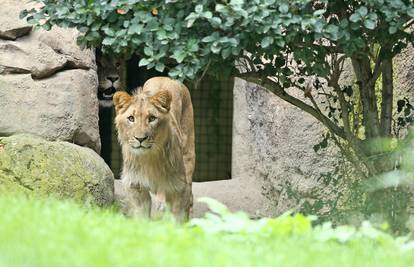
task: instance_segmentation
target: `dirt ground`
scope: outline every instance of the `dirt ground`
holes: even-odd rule
[[[208,197],[213,198],[223,203],[232,211],[243,211],[247,213],[252,217],[258,217],[262,216],[265,209],[265,204],[266,202],[255,184],[254,179],[240,181],[235,179],[233,180],[228,180],[209,182],[193,183],[194,206],[193,209],[192,217],[202,217],[208,210],[207,206],[203,203],[198,202],[197,199],[201,197]],[[120,182],[120,180],[115,180],[115,193],[118,198],[122,197],[123,193]]]

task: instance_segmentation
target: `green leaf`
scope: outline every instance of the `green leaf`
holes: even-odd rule
[[[414,18],[414,8],[409,8],[407,11],[407,15],[408,15],[413,18]]]
[[[231,0],[230,3],[230,5],[235,6],[242,6],[244,4],[244,0]]]
[[[199,14],[195,13],[190,13],[185,19],[187,22],[187,28],[191,28],[194,23],[200,16]]]
[[[109,36],[115,36],[115,31],[111,28],[110,27],[106,27],[105,29],[104,27],[104,33]]]
[[[174,50],[173,57],[177,62],[178,63],[179,63],[183,62],[184,58],[185,60],[186,54],[184,51],[180,50],[176,50],[175,52]]]
[[[273,44],[274,40],[273,37],[268,36],[264,38],[263,38],[261,42],[261,46],[262,48],[266,48],[270,45]]]
[[[157,32],[157,40],[163,40],[167,38],[167,34],[165,30],[161,30]]]
[[[216,4],[215,9],[215,11],[221,13],[225,13],[227,11],[227,7],[225,5],[221,4]]]
[[[289,9],[289,6],[286,4],[284,3],[280,5],[278,9],[279,11],[280,12],[285,14],[288,13]]]
[[[128,33],[129,35],[134,34],[141,34],[141,33],[143,30],[143,25],[141,24],[135,24],[137,23],[130,25],[129,30],[128,28]]]
[[[213,27],[219,27],[221,25],[222,21],[219,17],[211,17],[213,18],[209,19],[209,21]]]
[[[102,42],[102,44],[106,46],[110,46],[114,43],[115,39],[116,38],[106,37],[105,37]]]
[[[159,72],[163,72],[165,68],[165,65],[163,63],[159,62],[155,65],[155,69]]]
[[[189,19],[187,22],[187,28],[191,28],[194,23],[196,20],[196,18],[192,19]]]
[[[375,29],[376,25],[376,21],[370,20],[365,20],[364,22],[364,26],[368,29],[372,30]]]
[[[201,41],[206,43],[216,41],[217,39],[215,35],[212,35],[204,37]]]
[[[218,54],[220,52],[221,48],[218,43],[219,42],[215,41],[210,48],[211,50],[214,54]]]
[[[206,197],[201,197],[203,198],[197,198],[198,202],[206,203],[211,211],[219,215],[226,215],[230,213],[228,209],[225,205],[214,199]]]
[[[29,13],[28,10],[25,9],[21,11],[19,15],[20,20],[21,19],[24,19],[28,14]]]
[[[284,47],[285,45],[285,41],[282,39],[276,39],[275,42],[279,47]]]
[[[328,25],[325,30],[324,35],[325,37],[335,41],[336,40],[338,39],[339,27],[335,25]]]
[[[232,51],[233,50],[229,47],[230,48],[223,49],[221,52],[222,58],[225,59],[229,57]]]
[[[357,12],[360,16],[361,17],[365,17],[367,15],[368,11],[368,9],[364,6],[362,6],[356,10],[356,14]]]
[[[213,17],[213,13],[209,11],[205,12],[204,11],[203,16],[204,18],[211,19]]]
[[[139,62],[139,67],[148,65],[148,63],[149,65],[151,61],[150,60],[146,58],[142,58]]]
[[[154,54],[153,50],[151,50],[153,49],[147,46],[144,48],[144,54],[150,57],[152,57]]]
[[[198,45],[198,41],[196,39],[192,39],[190,40],[189,40],[187,44],[187,48],[190,52],[194,52],[198,51],[199,47]]]
[[[46,31],[52,30],[51,29],[51,25],[47,23],[46,23],[42,25],[42,28]]]
[[[326,14],[326,10],[324,9],[318,9],[320,10],[316,10],[313,14],[315,16],[319,16],[324,14],[325,12]]]
[[[350,21],[355,23],[361,20],[361,18],[360,14],[356,13],[355,13],[351,15],[349,19]]]
[[[203,9],[203,5],[199,4],[197,6],[196,4],[195,11],[197,13],[202,13]]]
[[[86,33],[89,29],[89,27],[82,27],[78,29],[80,33]]]
[[[389,33],[391,34],[395,34],[398,30],[396,26],[390,26],[388,30]]]

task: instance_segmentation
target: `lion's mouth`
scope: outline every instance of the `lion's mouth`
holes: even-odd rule
[[[132,148],[137,150],[140,149],[150,149],[151,147],[151,145],[145,146],[147,147],[140,145],[131,145]]]
[[[101,100],[112,100],[112,98],[116,90],[113,86],[110,87],[102,90],[101,87],[98,91],[98,99]]]

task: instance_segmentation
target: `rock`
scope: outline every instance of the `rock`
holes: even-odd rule
[[[20,37],[28,34],[32,29],[32,27],[30,26],[21,26],[23,27],[14,28],[9,30],[3,31],[0,30],[0,39],[13,40],[15,40]]]
[[[82,50],[76,43],[76,39],[78,35],[77,31],[73,29],[63,29],[56,27],[49,31],[38,30],[27,36],[16,41],[10,41],[0,40],[0,74],[9,74],[30,73],[34,79],[39,79],[46,78],[51,76],[57,72],[68,69],[92,69],[96,70],[93,51],[89,49]]]
[[[254,178],[257,183],[252,183],[267,199],[263,208],[265,215],[281,214],[289,210],[303,211],[307,208],[311,207],[310,213],[327,213],[330,209],[329,203],[336,199],[338,195],[338,186],[333,185],[336,175],[340,175],[336,167],[342,162],[333,144],[326,149],[317,153],[313,150],[313,146],[319,143],[325,130],[324,126],[311,116],[281,99],[265,89],[252,83],[236,78],[234,92],[234,105],[238,111],[234,112],[233,125],[233,146],[232,173],[235,180],[246,181]]]
[[[0,136],[7,136],[18,133],[32,133],[43,137],[49,140],[61,140],[87,146],[98,152],[100,151],[100,139],[99,135],[97,89],[98,85],[94,52],[89,49],[82,50],[77,44],[76,40],[79,33],[74,29],[65,29],[53,27],[51,31],[37,30],[11,38],[0,38]],[[0,32],[17,32],[23,27],[28,26],[26,22],[19,19],[20,10],[32,8],[35,4],[22,0],[3,0],[0,12]]]
[[[192,217],[204,217],[205,213],[209,210],[206,204],[196,201],[200,198],[207,197],[215,199],[227,206],[231,212],[235,212],[242,211],[248,214],[252,218],[258,218],[266,216],[271,217],[275,216],[276,214],[272,208],[272,202],[264,197],[262,194],[262,182],[258,181],[258,179],[254,177],[239,176],[229,180],[203,182],[194,182],[192,185],[194,200]]]
[[[393,61],[395,78],[394,79],[394,83],[396,98],[396,100],[401,99],[404,97],[408,97],[412,101],[411,104],[414,102],[414,95],[413,91],[414,87],[414,47],[410,44],[406,49],[402,50],[401,54],[395,57]]]
[[[0,194],[6,194],[23,193],[27,195],[41,195],[51,196],[59,198],[68,198],[88,204],[103,206],[107,206],[113,204],[114,194],[114,180],[113,175],[109,168],[102,159],[93,150],[66,142],[50,142],[35,136],[25,134],[0,138]]]
[[[0,75],[0,136],[8,136],[17,133],[30,133],[38,135],[50,140],[59,140],[73,142],[80,145],[88,146],[96,151],[100,151],[100,144],[98,124],[98,101],[96,96],[97,80],[95,71],[91,70],[82,70],[77,69],[60,72],[50,78],[39,80],[33,80],[30,74]]]
[[[30,73],[34,79],[39,79],[49,77],[67,66],[67,59],[62,55],[58,54],[51,48],[43,43],[33,40],[28,41],[27,39],[23,41],[16,42],[12,41],[0,41],[0,68],[3,68],[0,74],[9,74]]]
[[[15,40],[20,37],[24,36],[30,33],[32,29],[32,26],[28,25],[28,23],[23,20],[19,18],[20,11],[26,8],[32,7],[34,4],[27,4],[26,1],[18,0],[1,0],[0,21],[0,39]]]
[[[90,49],[81,49],[77,44],[77,39],[79,32],[75,29],[64,29],[57,27],[53,27],[50,31],[38,30],[33,32],[27,40],[30,41],[30,39],[41,42],[46,45],[59,55],[65,57],[67,66],[70,68],[88,69],[92,69],[96,70],[95,58],[94,51]],[[24,39],[20,41],[27,41]]]

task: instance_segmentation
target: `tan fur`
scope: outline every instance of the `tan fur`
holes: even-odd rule
[[[192,205],[192,194],[191,190],[195,159],[193,110],[189,90],[179,82],[166,77],[156,77],[147,81],[141,89],[131,96],[124,92],[117,92],[113,97],[116,114],[115,122],[118,132],[118,138],[122,147],[123,157],[123,164],[122,181],[127,193],[127,202],[130,214],[143,214],[150,217],[151,200],[149,192],[165,198],[168,206],[179,222],[188,221],[190,209]]]

